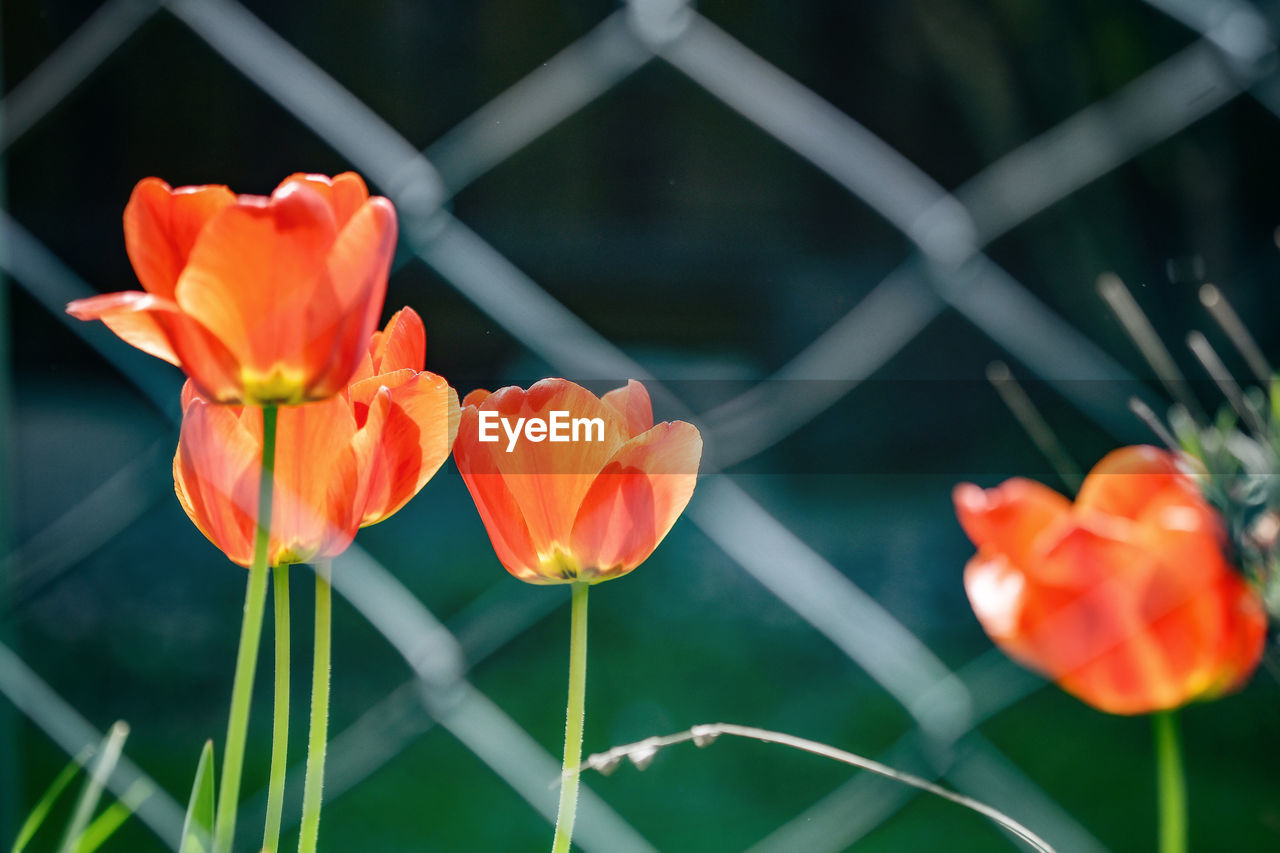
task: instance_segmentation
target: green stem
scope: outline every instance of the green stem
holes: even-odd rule
[[[258,512],[253,559],[249,574],[239,647],[234,678],[214,836],[214,853],[231,853],[236,821],[251,700],[265,605],[268,569],[267,556],[273,495],[277,413],[275,405],[262,408],[263,424],[262,468],[259,479]]]
[[[1159,813],[1159,853],[1187,853],[1187,797],[1181,751],[1177,711],[1163,711],[1152,716],[1157,760],[1157,778]]]
[[[566,725],[561,791],[552,853],[569,853],[578,799],[579,779],[585,710],[585,693],[587,650],[587,608],[589,584],[577,582],[572,585],[570,659]]]
[[[304,797],[298,853],[315,853],[323,798],[323,781],[327,742],[331,649],[331,587],[329,581],[330,565],[326,562],[315,565],[316,584],[315,637],[310,730],[304,789]]]
[[[290,630],[289,567],[287,563],[275,567],[273,571],[274,588],[275,642],[275,681],[272,750],[263,849],[269,853],[276,853],[279,842],[288,758],[288,738],[290,698]]]

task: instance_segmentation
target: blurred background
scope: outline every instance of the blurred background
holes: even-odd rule
[[[1103,716],[1006,661],[984,636],[965,600],[960,572],[973,550],[951,514],[950,487],[1024,474],[1065,489],[983,376],[992,361],[1006,362],[1077,463],[1086,468],[1116,444],[1154,440],[1125,407],[1135,393],[1161,410],[1169,401],[1095,287],[1103,272],[1120,275],[1211,411],[1222,402],[1182,342],[1201,328],[1239,377],[1248,374],[1196,298],[1203,282],[1217,283],[1272,359],[1280,359],[1278,276],[1280,101],[1274,3],[1181,0],[809,2],[572,2],[396,0],[288,2],[28,0],[3,5],[3,324],[4,539],[0,547],[0,842],[4,844],[61,765],[118,718],[129,722],[132,768],[184,805],[201,742],[223,737],[245,577],[188,523],[171,491],[179,372],[60,312],[69,298],[137,287],[122,245],[121,214],[133,184],[146,175],[267,194],[289,172],[357,170],[398,204],[403,229],[386,312],[409,303],[428,323],[428,367],[465,392],[562,374],[602,392],[632,375],[647,378],[658,418],[693,418],[706,437],[705,475],[685,516],[644,567],[593,592],[586,752],[719,719],[781,730],[889,761],[998,806],[1065,851],[1153,849],[1154,769],[1148,720]],[[525,586],[503,572],[452,462],[400,514],[358,536],[359,548],[338,562],[329,776],[320,848],[333,851],[536,850],[547,846],[563,735],[569,591]],[[711,748],[671,747],[648,768],[591,777],[577,841],[588,851],[1002,850],[1018,845],[976,815],[807,755],[723,738]],[[1280,688],[1264,669],[1241,694],[1184,712],[1193,849],[1280,847]],[[244,850],[261,828],[270,729],[269,651],[263,650],[241,821]],[[303,759],[310,650],[308,575],[295,571],[295,761]],[[175,805],[156,792],[107,850],[171,850]],[[301,774],[285,819],[297,821]]]

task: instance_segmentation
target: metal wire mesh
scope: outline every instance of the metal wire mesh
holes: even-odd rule
[[[1274,113],[1279,107],[1273,36],[1265,20],[1247,3],[1149,0],[1201,36],[1191,46],[993,163],[950,193],[874,134],[753,52],[680,0],[633,0],[422,151],[235,0],[108,0],[34,72],[3,97],[0,152],[30,131],[155,15],[172,15],[393,199],[411,252],[523,345],[559,371],[645,379],[663,410],[698,421],[706,437],[708,471],[719,471],[754,456],[810,422],[858,387],[943,312],[958,312],[1106,429],[1123,430],[1129,418],[1122,392],[1081,394],[1078,379],[1131,380],[1126,370],[1049,309],[984,253],[984,247],[1039,212],[1234,99],[1250,95]],[[758,386],[709,411],[698,412],[654,380],[654,373],[569,311],[448,208],[459,191],[651,62],[664,62],[816,167],[905,235],[914,251],[864,298]],[[908,712],[917,727],[882,759],[914,764],[995,805],[1016,800],[1020,818],[1073,852],[1104,847],[975,730],[978,723],[1023,698],[1039,684],[993,652],[953,672],[888,611],[726,475],[703,482],[688,518],[743,569],[857,664]],[[338,589],[408,663],[415,677],[333,740],[328,798],[338,798],[432,726],[444,727],[551,821],[558,763],[468,680],[468,667],[518,636],[554,606],[551,598],[531,599],[482,632],[450,631],[367,553],[355,546],[334,575]],[[167,462],[163,445],[152,447],[66,515],[95,523],[55,525],[5,559],[13,609],[147,509],[137,485]],[[912,796],[858,777],[759,841],[752,851],[840,851],[879,825]],[[3,270],[56,318],[67,301],[94,292],[8,213],[0,217]],[[0,690],[71,755],[101,736],[16,656],[0,646]],[[171,419],[177,416],[174,378],[94,326],[70,322],[70,328],[129,378]],[[654,848],[607,804],[586,791],[580,828],[583,849],[612,852]],[[182,809],[157,786],[138,814],[174,850]],[[110,782],[121,793],[139,777],[139,769],[124,761]],[[793,379],[823,382],[790,394]]]

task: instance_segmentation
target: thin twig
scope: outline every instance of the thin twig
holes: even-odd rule
[[[1059,440],[1049,425],[1004,362],[996,361],[988,365],[986,372],[987,378],[1011,412],[1064,483],[1073,493],[1078,491],[1083,481],[1083,472]]]
[[[1199,297],[1202,304],[1208,311],[1239,352],[1255,376],[1265,389],[1271,382],[1272,370],[1261,350],[1233,308],[1222,295],[1216,285],[1206,284],[1200,288]]]
[[[1136,396],[1129,399],[1129,408],[1166,446],[1169,450],[1175,453],[1182,452],[1179,443],[1152,409],[1144,402]]]
[[[1112,273],[1106,273],[1098,278],[1097,286],[1100,294],[1114,312],[1124,328],[1155,372],[1156,376],[1172,397],[1183,405],[1198,423],[1207,423],[1207,417],[1193,395],[1185,377],[1179,369],[1143,311],[1119,277]]]
[[[610,774],[626,757],[641,771],[650,764],[658,751],[664,747],[691,741],[700,747],[708,746],[721,734],[789,747],[833,760],[886,777],[942,798],[981,814],[1020,838],[1041,853],[1056,853],[1054,848],[1022,824],[990,806],[937,785],[923,778],[897,770],[873,760],[821,743],[794,736],[753,727],[721,723],[696,725],[686,731],[664,736],[655,736],[633,743],[615,747],[605,752],[592,755],[583,762],[582,768]]]
[[[1258,414],[1247,402],[1241,388],[1205,336],[1196,330],[1187,335],[1187,344],[1243,423],[1262,441],[1267,441],[1267,431]]]

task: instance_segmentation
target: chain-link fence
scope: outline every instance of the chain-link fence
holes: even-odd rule
[[[178,21],[396,203],[409,262],[424,264],[540,360],[566,376],[641,378],[663,416],[695,420],[705,436],[704,477],[686,518],[740,568],[864,671],[913,723],[880,760],[925,770],[964,792],[1004,808],[1067,851],[1105,849],[1081,823],[979,732],[978,725],[1031,694],[1041,683],[992,651],[954,669],[817,547],[766,508],[732,472],[851,396],[940,315],[960,315],[1112,435],[1136,435],[1126,404],[1134,377],[984,253],[987,246],[1100,177],[1229,103],[1245,97],[1280,115],[1272,29],[1261,14],[1247,3],[1151,0],[1151,5],[1196,33],[1195,40],[1115,91],[995,160],[950,192],[876,135],[680,0],[637,0],[614,12],[421,151],[374,111],[235,0],[107,0],[70,38],[4,95],[0,151],[31,135],[80,85],[111,63],[129,63],[134,35],[158,16]],[[663,369],[631,354],[583,321],[455,212],[450,201],[474,182],[655,62],[669,67],[810,164],[905,236],[909,252],[877,285],[766,378],[708,409],[660,382]],[[473,681],[471,672],[481,660],[524,635],[563,601],[553,595],[478,601],[448,628],[372,555],[356,546],[338,562],[334,586],[405,660],[413,677],[333,738],[327,799],[339,799],[433,727],[443,728],[548,820],[553,820],[558,762]],[[89,554],[130,527],[157,499],[171,447],[166,433],[46,527],[12,549],[5,563],[3,617],[9,621],[33,597],[53,588]],[[177,416],[175,377],[93,326],[66,320],[65,302],[106,288],[86,283],[11,212],[0,217],[3,268],[14,283],[129,379],[169,419]],[[755,842],[752,851],[838,851],[874,831],[910,800],[913,793],[857,776]],[[101,735],[20,656],[0,646],[0,692],[71,756]],[[655,850],[655,843],[591,789],[588,777],[578,835],[582,849],[609,852]],[[183,808],[137,767],[125,760],[110,781],[117,795],[149,790],[137,814],[165,845],[176,850]]]

